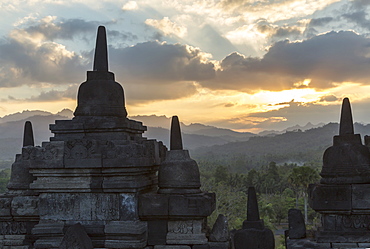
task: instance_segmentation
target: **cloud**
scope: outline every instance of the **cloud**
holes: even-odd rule
[[[343,14],[343,17],[355,23],[361,27],[366,29],[370,30],[370,20],[368,19],[367,18],[367,14],[364,10],[360,10],[352,13]]]
[[[123,5],[122,10],[130,11],[135,10],[137,10],[139,8],[137,2],[135,1],[129,1]]]
[[[324,95],[326,96],[322,96],[319,101],[322,102],[334,102],[338,100],[338,98],[334,95]]]
[[[34,96],[29,97],[31,98],[26,99],[26,101],[37,102],[53,102],[62,100],[69,99],[75,100],[77,95],[78,85],[79,84],[75,84],[70,86],[65,90],[56,90],[44,91],[39,94],[40,95]]]
[[[309,25],[311,27],[318,27],[323,26],[334,20],[332,17],[322,17],[320,18],[314,18],[310,20]]]
[[[350,31],[343,31],[341,32],[331,32],[321,35],[299,42],[290,42],[287,40],[275,43],[262,58],[245,57],[244,55],[236,53],[231,54],[221,61],[221,69],[217,70],[215,79],[200,82],[204,86],[213,89],[228,89],[239,90],[250,93],[261,90],[277,91],[302,87],[312,87],[318,89],[325,89],[333,87],[338,83],[347,82],[355,82],[365,84],[370,84],[370,60],[369,56],[370,52],[370,39]],[[310,83],[306,85],[296,83],[305,81],[310,78]]]
[[[183,37],[186,36],[187,32],[187,28],[184,26],[179,25],[174,22],[173,22],[167,17],[162,18],[164,19],[159,20],[151,19],[147,19],[144,23],[148,25],[154,27],[159,30],[165,35],[167,36],[170,35],[175,35],[179,37]]]
[[[133,82],[149,84],[167,84],[168,82],[199,81],[206,79],[212,79],[215,75],[214,64],[208,60],[209,55],[196,48],[186,45],[161,43],[154,41],[150,42],[139,43],[134,46],[119,49],[110,47],[110,59],[113,71],[116,71],[117,75],[123,79]]]

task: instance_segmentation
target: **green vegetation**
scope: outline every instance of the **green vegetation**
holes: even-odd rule
[[[0,193],[4,193],[6,191],[6,187],[8,182],[10,178],[10,172],[11,172],[10,168],[6,168],[8,169],[4,169],[0,171]]]
[[[199,165],[201,173],[202,188],[203,190],[216,193],[217,202],[215,211],[209,218],[209,223],[211,226],[219,214],[223,214],[228,217],[230,229],[240,229],[246,217],[247,188],[253,185],[256,189],[259,205],[260,215],[268,227],[272,229],[279,227],[281,223],[287,223],[288,210],[291,208],[297,208],[303,211],[306,210],[307,224],[311,223],[317,218],[317,214],[307,206],[307,188],[308,184],[317,182],[319,178],[318,169],[314,164],[306,164],[302,166],[298,166],[295,164],[287,164],[277,165],[274,161],[258,169],[252,169],[245,173],[234,173],[227,167],[217,164],[212,167],[210,163],[206,161],[200,161]]]

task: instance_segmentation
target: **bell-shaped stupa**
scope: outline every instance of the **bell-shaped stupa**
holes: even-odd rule
[[[200,178],[199,169],[197,163],[192,159],[190,157],[188,150],[183,150],[181,132],[180,127],[179,120],[177,116],[173,116],[171,124],[170,151],[167,152],[165,161],[161,164],[158,175],[158,182],[159,188],[158,193],[175,193],[179,194],[192,193],[200,193]]]
[[[87,71],[87,81],[81,84],[78,92],[77,103],[77,107],[74,113],[75,117],[84,116],[107,116],[126,117],[127,113],[125,107],[124,92],[122,87],[119,83],[115,82],[115,78],[113,73],[108,71],[108,61],[107,44],[105,27],[99,26],[98,30],[94,60],[93,71]]]
[[[354,134],[353,121],[350,103],[348,98],[344,98],[342,105],[340,122],[339,135],[333,137],[333,145],[326,150],[323,157],[323,165],[321,173],[322,178],[320,183],[335,184],[340,184],[345,183],[349,184],[356,183],[370,183],[370,154],[368,148],[362,144],[360,134]]]

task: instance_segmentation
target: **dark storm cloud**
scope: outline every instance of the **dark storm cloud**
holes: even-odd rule
[[[295,42],[283,41],[275,43],[268,51],[263,58],[251,58],[235,53],[231,54],[221,61],[222,70],[217,70],[215,80],[201,82],[204,86],[217,89],[232,89],[250,92],[258,90],[268,90],[277,91],[287,89],[306,87],[302,84],[297,86],[297,82],[302,82],[306,79],[312,79],[310,86],[315,88],[322,89],[333,87],[334,83],[349,82],[356,82],[366,84],[370,83],[370,60],[368,56],[370,49],[370,39],[364,37],[349,31],[343,31],[341,32],[332,32],[317,36],[301,42]]]

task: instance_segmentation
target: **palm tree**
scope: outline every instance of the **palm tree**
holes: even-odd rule
[[[309,184],[314,183],[318,180],[320,179],[320,177],[316,170],[310,167],[304,166],[300,166],[302,167],[297,167],[293,169],[291,173],[288,177],[288,180],[291,185],[296,192],[296,208],[298,208],[298,197],[303,194],[304,200],[304,208],[305,220],[306,224],[308,222],[307,207],[307,200],[308,196],[307,189]]]

